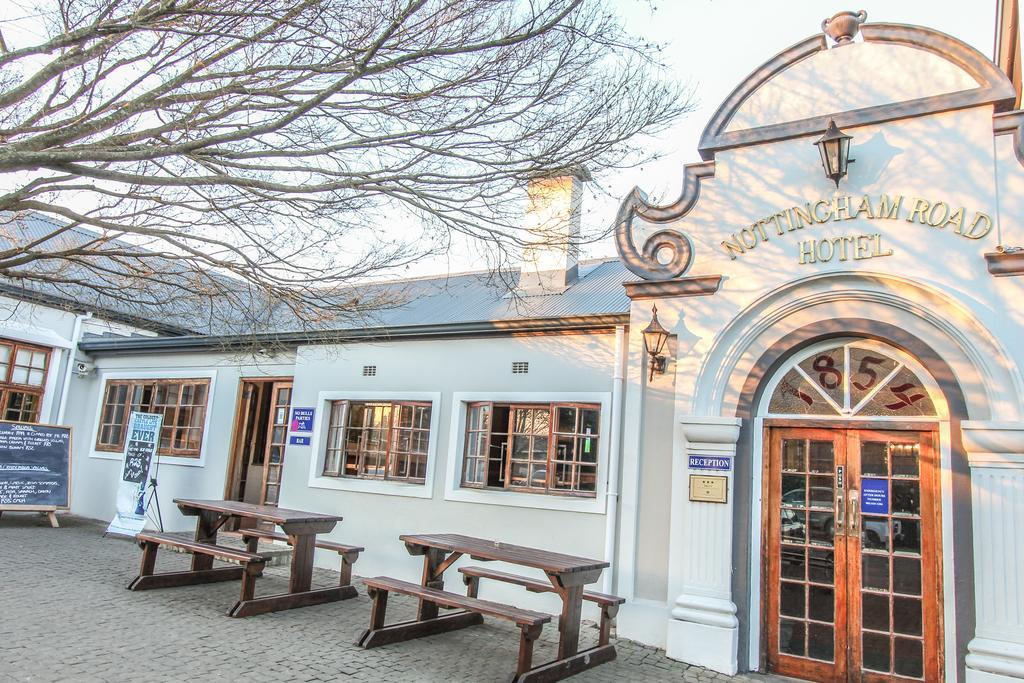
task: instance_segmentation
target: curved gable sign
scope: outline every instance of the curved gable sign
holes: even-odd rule
[[[978,87],[907,99],[897,99],[881,104],[837,111],[793,120],[766,120],[762,125],[730,130],[730,123],[759,90],[798,64],[828,50],[826,39],[820,35],[802,41],[776,56],[746,78],[729,96],[712,117],[702,135],[698,149],[705,160],[714,159],[716,151],[752,144],[777,141],[821,132],[826,128],[828,118],[833,117],[839,126],[844,128],[994,103],[999,111],[1012,108],[1016,93],[1011,82],[989,59],[965,43],[944,33],[922,27],[880,23],[862,25],[861,30],[865,42],[901,46],[926,52],[944,60],[973,79]],[[874,75],[843,73],[842,82],[848,86],[855,75],[871,80]],[[804,88],[814,88],[821,84],[803,83]],[[846,50],[852,47],[848,45],[831,48]]]
[[[693,254],[688,236],[671,225],[688,214],[698,202],[702,181],[714,178],[716,151],[819,134],[826,128],[829,115],[842,127],[853,127],[985,105],[1001,110],[1012,107],[1016,95],[1011,81],[979,51],[952,37],[932,29],[894,24],[866,24],[860,27],[865,43],[838,45],[829,50],[825,35],[811,37],[782,52],[745,79],[722,104],[705,129],[699,149],[706,162],[686,166],[682,191],[675,202],[660,206],[649,203],[638,187],[621,204],[614,228],[617,249],[628,270],[649,281],[665,281],[683,276],[692,264]],[[880,257],[891,254],[880,232],[842,235],[814,235],[800,231],[826,223],[860,218],[875,221],[902,220],[932,229],[948,230],[966,239],[979,240],[992,230],[993,218],[973,207],[956,206],[938,197],[914,197],[892,192],[875,196],[822,199],[784,208],[722,238],[721,247],[734,260],[772,239],[794,239],[803,263]],[[899,65],[908,70],[945,66],[943,77],[914,89],[892,92],[894,79],[888,74],[884,86],[874,89],[859,108],[839,106],[840,111],[788,120],[788,114],[800,108],[773,104],[785,100],[778,92],[756,95],[764,87],[787,86],[786,73],[818,74],[818,81],[799,84],[821,100],[822,82],[851,83],[851,74],[842,70],[865,55],[891,54],[892,49],[912,50]],[[760,107],[773,113],[760,121],[748,111],[736,116],[752,98],[760,98]],[[826,78],[827,65],[805,70],[807,60],[827,59],[835,78]],[[1024,125],[1016,118],[1002,122],[1007,131]],[[859,73],[860,78],[871,79],[872,73]],[[926,80],[930,73],[916,74]]]

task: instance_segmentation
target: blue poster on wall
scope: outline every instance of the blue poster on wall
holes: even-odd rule
[[[880,514],[884,515],[889,513],[889,492],[887,479],[878,479],[864,478],[861,482],[861,512],[869,514]]]
[[[292,417],[290,427],[290,432],[312,432],[315,414],[315,408],[304,408],[296,407],[292,409]]]

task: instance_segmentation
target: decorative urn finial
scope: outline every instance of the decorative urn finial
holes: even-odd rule
[[[867,14],[864,9],[858,12],[846,11],[839,12],[830,18],[826,18],[822,23],[822,30],[835,41],[837,47],[851,43],[859,31],[860,24],[866,22]]]

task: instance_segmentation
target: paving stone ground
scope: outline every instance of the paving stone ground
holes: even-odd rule
[[[238,584],[233,582],[132,593],[124,589],[137,572],[140,551],[132,542],[102,538],[102,523],[62,515],[60,529],[50,529],[44,517],[7,513],[0,520],[0,681],[146,683],[153,681],[279,681],[470,682],[507,681],[514,668],[518,642],[518,629],[491,621],[470,629],[365,651],[352,644],[367,624],[370,602],[361,588],[357,599],[241,619],[230,619],[223,613],[237,600]],[[575,683],[607,681],[781,681],[756,675],[729,677],[668,659],[662,651],[619,639],[617,660],[572,678]],[[257,595],[283,592],[287,587],[287,567],[271,567],[257,585]],[[389,600],[388,620],[410,618],[416,603],[399,595]],[[553,621],[535,652],[535,663],[552,659],[557,631]],[[188,556],[160,551],[157,571],[187,567]],[[314,586],[337,585],[337,573],[316,569]],[[596,628],[584,628],[583,645],[596,642]]]

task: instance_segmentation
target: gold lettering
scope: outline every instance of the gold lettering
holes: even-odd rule
[[[744,228],[739,233],[742,244],[748,249],[753,249],[757,244],[757,236],[748,228]],[[749,235],[749,244],[747,238]]]
[[[881,241],[882,237],[880,233],[876,233],[873,235],[875,247],[873,254],[871,254],[875,257],[890,256],[894,253],[891,248],[884,251],[882,250]]]
[[[752,224],[751,228],[760,236],[762,242],[769,239],[765,231],[764,226],[766,221],[762,219],[753,224]]]
[[[852,217],[850,213],[851,196],[843,196],[835,199],[833,221],[844,220],[850,220]],[[846,214],[842,216],[842,218],[840,214]]]
[[[941,227],[948,217],[949,215],[949,206],[944,202],[940,201],[933,204],[928,214],[928,224],[934,227]],[[940,208],[941,206],[943,210],[941,217],[936,218],[936,209]]]
[[[971,225],[967,231],[962,234],[969,239],[979,239],[985,236],[992,230],[993,222],[990,216],[982,212],[977,212]]]
[[[962,234],[963,223],[965,214],[965,207],[960,207],[950,216],[943,227],[945,227],[952,224],[956,226],[956,234]]]
[[[833,249],[833,244],[828,240],[823,239],[823,240],[818,241],[816,252],[817,251],[818,260],[822,262],[827,262],[831,260],[834,254]],[[828,247],[826,256],[824,248],[822,247]]]
[[[798,242],[799,254],[799,263],[802,264],[815,263],[815,250],[814,246],[815,240],[807,240]]]
[[[990,234],[995,226],[991,215],[977,210],[968,222],[966,207],[955,207],[946,201],[908,197],[907,213],[903,211],[903,195],[879,193],[877,206],[870,195],[829,197],[790,207],[768,215],[733,233],[719,244],[732,261],[770,239],[772,229],[777,236],[828,222],[858,219],[898,219],[942,229],[950,227],[958,234],[969,239],[978,240]],[[872,233],[798,241],[799,263],[805,264],[866,259],[893,255],[894,251],[884,245],[882,233]]]
[[[823,223],[828,221],[832,213],[831,200],[820,200],[814,203],[812,214],[816,223]],[[829,209],[828,213],[823,217],[819,215],[818,210],[822,205]]]
[[[862,213],[865,213],[867,218],[875,219],[875,215],[872,209],[871,203],[868,195],[864,195],[862,198],[859,206],[853,217],[858,219]]]
[[[891,200],[887,194],[881,194],[877,215],[878,218],[898,219],[903,198],[902,195],[895,195],[895,200]]]
[[[794,229],[790,216],[790,211],[786,210],[778,213],[774,215],[781,230],[781,220],[777,220],[781,217],[786,219],[787,225],[786,231],[793,231]]]
[[[740,244],[735,232],[732,236],[732,241],[722,241],[721,244],[732,261],[736,259],[737,254],[741,255],[745,253],[745,248]]]
[[[813,225],[815,221],[813,220],[810,201],[806,205],[806,213],[800,206],[795,206],[790,210],[796,220],[792,221],[796,224],[796,229],[802,229],[804,224]]]
[[[846,261],[848,257],[847,248],[848,237],[838,237],[832,239],[834,252],[838,254],[838,261]]]
[[[914,222],[914,217],[919,216],[921,224],[926,224],[926,220],[925,216],[930,204],[928,201],[921,199],[915,199],[914,207],[910,214],[905,221],[910,222]]]
[[[855,237],[856,243],[856,247],[854,259],[857,260],[863,260],[871,257],[870,248],[870,236],[866,235],[859,235]]]

